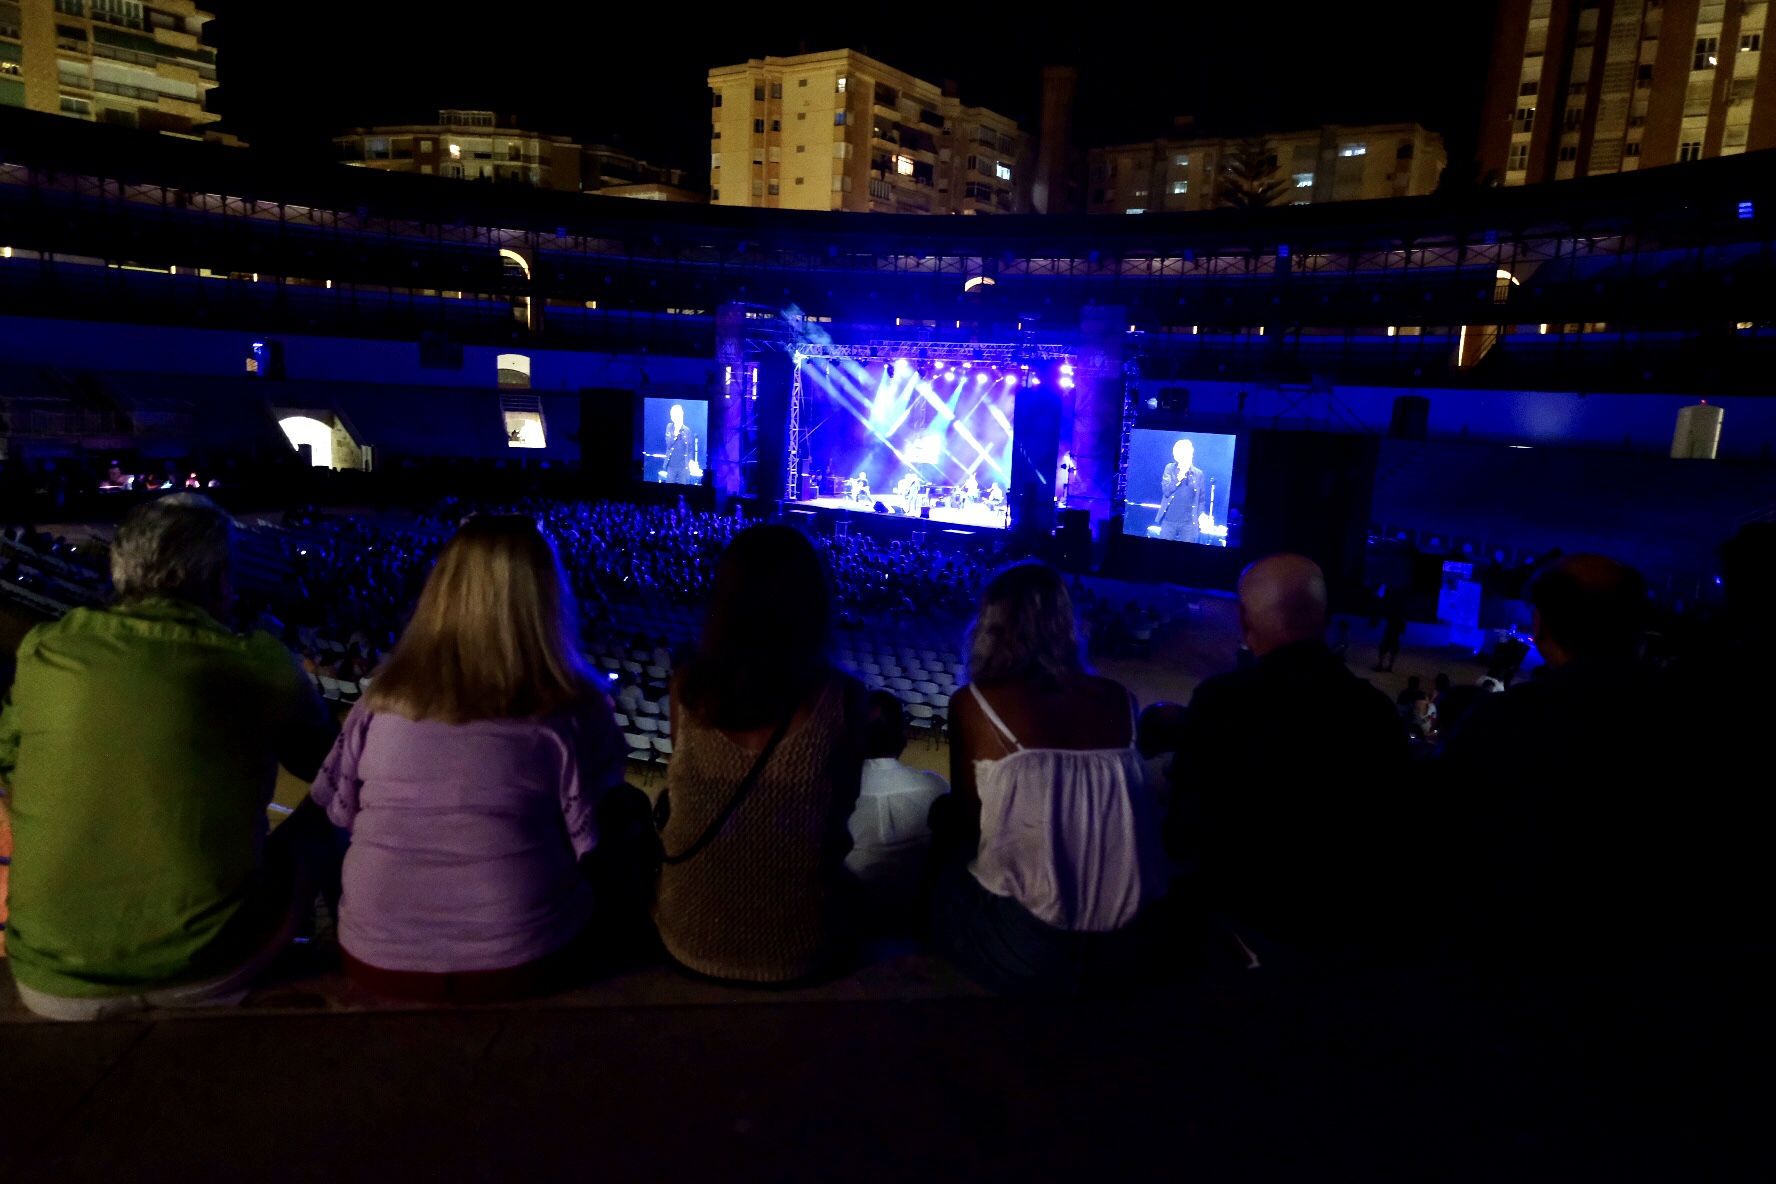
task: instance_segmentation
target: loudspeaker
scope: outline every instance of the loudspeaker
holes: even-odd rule
[[[1421,440],[1427,439],[1430,401],[1427,397],[1414,395],[1402,395],[1394,399],[1388,435],[1398,439]]]
[[[890,512],[887,506],[882,501],[876,501],[873,508],[873,512],[879,514],[887,514]]]
[[[931,516],[930,511],[930,506],[926,505],[921,507],[919,517],[925,520],[929,520]]]
[[[580,439],[582,470],[588,487],[597,491],[619,493],[627,489],[639,475],[637,401],[632,390],[617,388],[582,388],[580,395]]]
[[[1716,459],[1723,420],[1723,409],[1717,405],[1701,404],[1682,407],[1678,414],[1671,451],[1672,459]]]
[[[1280,552],[1295,552],[1313,559],[1323,568],[1336,609],[1361,603],[1366,544],[1380,445],[1379,438],[1325,433],[1265,431],[1251,434],[1244,502],[1242,551],[1252,558]]]
[[[1059,524],[1056,530],[1056,561],[1062,568],[1072,571],[1083,571],[1090,566],[1092,541],[1089,510],[1069,508],[1058,512]]]

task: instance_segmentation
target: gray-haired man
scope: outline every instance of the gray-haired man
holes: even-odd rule
[[[240,636],[220,623],[230,602],[230,519],[203,496],[179,493],[139,506],[119,526],[111,553],[116,603],[108,609],[79,609],[31,631],[20,646],[16,681],[0,719],[0,785],[7,793],[14,834],[7,952],[25,1005],[55,1019],[97,1018],[143,1006],[176,1006],[235,1001],[288,938],[304,893],[311,907],[317,885],[308,873],[325,838],[305,819],[288,821],[268,844],[266,814],[280,762],[300,777],[311,779],[330,746],[333,728],[323,705],[277,640],[262,631]]]

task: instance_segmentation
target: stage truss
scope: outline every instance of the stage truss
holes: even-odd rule
[[[847,358],[865,361],[907,360],[912,362],[955,361],[1007,365],[1021,365],[1044,361],[1070,360],[1077,356],[1079,347],[1060,343],[957,343],[922,341],[874,340],[859,344],[801,343],[793,348],[793,368],[787,428],[784,501],[800,500],[800,458],[807,442],[801,427],[801,406],[804,392],[803,369],[806,362]]]
[[[1127,476],[1132,433],[1137,415],[1139,396],[1138,381],[1140,377],[1139,354],[1132,354],[1125,358],[1122,366],[1123,388],[1123,400],[1117,463],[1113,485],[1111,504],[1111,517],[1122,515],[1126,510]]]

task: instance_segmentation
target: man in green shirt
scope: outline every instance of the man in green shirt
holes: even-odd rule
[[[111,555],[117,602],[110,610],[79,609],[30,631],[19,648],[15,684],[0,716],[0,787],[7,795],[14,835],[7,950],[23,1002],[37,1013],[60,1019],[98,1018],[146,1006],[187,1006],[237,1001],[286,940],[324,877],[329,837],[310,818],[291,818],[268,841],[266,814],[280,762],[299,778],[311,779],[331,744],[334,728],[322,702],[278,641],[262,631],[240,636],[221,624],[231,601],[229,519],[205,497],[180,493],[137,507],[118,528]]]

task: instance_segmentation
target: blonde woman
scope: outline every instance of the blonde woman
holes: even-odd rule
[[[599,843],[597,816],[603,795],[623,782],[626,752],[607,700],[580,666],[569,597],[555,550],[532,521],[515,515],[470,518],[442,551],[396,650],[353,710],[311,793],[335,823],[353,834],[344,867],[339,933],[349,975],[379,993],[420,999],[474,1001],[532,994],[553,982],[593,913],[593,890],[581,864]]]
[[[1033,561],[1004,568],[987,584],[969,640],[969,685],[951,701],[953,793],[933,811],[940,865],[932,930],[937,944],[974,977],[996,990],[1013,993],[1071,993],[1114,984],[1133,975],[1140,962],[1141,931],[1135,927],[1166,887],[1158,812],[1135,741],[1135,703],[1125,687],[1085,670],[1071,598],[1058,571]]]

